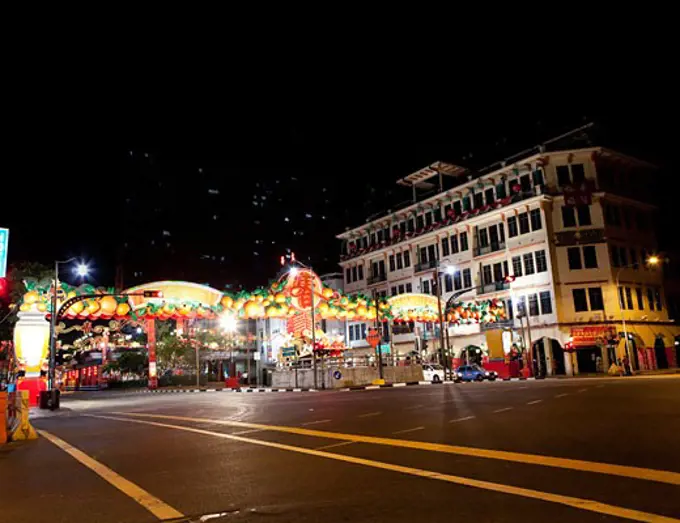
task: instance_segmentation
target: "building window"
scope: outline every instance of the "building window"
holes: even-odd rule
[[[391,296],[396,296],[397,294],[397,288],[396,286],[392,286],[391,289]]]
[[[520,296],[522,297],[517,298],[517,314],[520,315],[525,315],[526,313],[526,297],[524,296]]]
[[[540,186],[544,185],[544,179],[543,172],[541,169],[537,169],[532,172],[533,182],[535,186]]]
[[[618,288],[619,300],[619,306],[621,310],[625,309],[624,291],[624,287],[619,286]]]
[[[562,206],[561,210],[562,214],[563,227],[567,228],[570,227],[576,227],[576,221],[574,207]]]
[[[514,317],[513,304],[512,299],[508,299],[506,303],[507,317],[509,319],[513,319]]]
[[[624,267],[628,266],[627,249],[623,247],[619,247],[619,255],[621,263],[621,266]]]
[[[453,202],[453,207],[454,213],[457,217],[459,215],[462,213],[462,209],[461,202],[460,200]]]
[[[403,259],[402,254],[401,252],[396,254],[396,266],[397,270],[401,270],[403,267]]]
[[[574,304],[574,308],[575,312],[581,312],[588,311],[588,306],[585,289],[572,289],[572,292]]]
[[[442,256],[445,257],[449,255],[450,253],[450,246],[448,238],[444,238],[441,240],[442,252]]]
[[[467,232],[464,232],[460,233],[460,251],[466,251],[469,249]]]
[[[538,298],[536,294],[532,294],[528,296],[529,311],[529,315],[532,316],[538,316],[539,314],[539,309]]]
[[[541,314],[545,315],[546,314],[552,314],[552,306],[551,295],[550,291],[544,291],[540,293],[540,302]]]
[[[493,187],[485,190],[485,200],[487,205],[490,205],[494,203],[495,199],[494,191]]]
[[[453,290],[453,280],[452,275],[447,273],[445,276],[444,280],[445,284],[445,292],[452,292]]]
[[[610,255],[611,263],[612,267],[620,267],[621,265],[618,247],[614,245],[610,246]]]
[[[604,303],[603,298],[602,289],[598,287],[594,288],[589,288],[588,292],[590,303],[590,310],[595,311],[604,311]]]
[[[647,288],[647,294],[649,307],[650,311],[654,311],[655,309],[654,297],[654,293],[652,288]]]
[[[627,307],[627,309],[632,310],[633,310],[633,307],[632,292],[630,287],[625,287],[625,292]]]
[[[495,282],[502,282],[504,278],[503,269],[503,267],[501,263],[495,263],[493,266],[493,277]]]
[[[348,328],[349,334],[349,341],[354,341],[354,330],[353,326],[349,326],[349,330]]]
[[[482,269],[483,275],[483,284],[486,285],[492,283],[492,272],[490,264],[485,266],[484,265]]]
[[[463,211],[465,211],[469,212],[471,209],[471,203],[470,198],[469,196],[465,196],[462,200],[462,203]]]
[[[425,225],[426,227],[432,225],[433,221],[433,217],[431,212],[427,212],[426,214],[425,212]]]
[[[363,281],[364,277],[363,265],[359,265],[358,268],[358,279]]]
[[[346,270],[346,282],[347,284],[351,283],[351,270],[352,269],[348,268]]]
[[[535,273],[533,254],[534,253],[527,253],[523,255],[523,256],[525,275],[531,275]]]
[[[360,325],[361,333],[361,338],[359,339],[365,340],[366,338],[366,325],[367,324],[363,323]],[[359,326],[356,327],[359,328]]]
[[[546,272],[547,270],[547,262],[545,250],[540,250],[535,252],[535,256],[536,270],[537,273]]]
[[[474,202],[474,206],[475,208],[479,208],[483,206],[484,204],[483,198],[483,194],[481,192],[477,192],[476,194],[475,192],[473,198]]]
[[[396,269],[395,257],[394,255],[390,255],[389,258],[389,270],[393,273]]]
[[[419,259],[420,263],[426,263],[427,261],[427,248],[425,247],[421,247],[419,251]]]
[[[358,269],[356,265],[354,268],[353,266],[352,273],[353,281],[357,281],[358,279]]]
[[[563,187],[571,184],[571,180],[569,170],[569,165],[561,165],[556,168],[558,184]]]
[[[520,234],[525,234],[529,232],[529,220],[528,213],[525,212],[518,215],[519,224],[519,228]]]
[[[479,247],[486,247],[489,245],[489,241],[488,232],[486,228],[483,228],[478,230],[478,235]]]
[[[496,187],[496,193],[497,199],[502,199],[506,198],[507,195],[505,183],[499,183]]]
[[[406,283],[405,288],[407,293],[411,293],[412,291],[412,283],[408,282],[410,283]]]
[[[512,259],[513,269],[513,273],[515,277],[520,277],[523,275],[521,257],[519,256],[514,256]]]
[[[659,288],[655,288],[654,290],[656,309],[660,311],[661,311],[663,307],[662,306],[661,293]]]
[[[594,268],[598,268],[597,258],[596,251],[596,246],[583,246],[583,255],[584,267],[587,269]]]
[[[638,310],[644,310],[644,308],[643,293],[641,288],[636,288],[636,294],[637,304]]]
[[[623,208],[622,211],[623,223],[625,228],[628,229],[632,229],[632,221],[631,210],[628,208]]]
[[[514,216],[512,216],[507,219],[508,231],[508,235],[510,238],[515,237],[519,234],[518,233],[517,218]]]
[[[642,263],[642,267],[646,269],[647,268],[647,258],[648,258],[646,249],[642,248],[641,247],[640,254],[640,262]]]
[[[534,209],[530,211],[531,230],[533,231],[540,230],[542,227],[541,213],[540,209]]]
[[[581,252],[579,247],[569,247],[567,250],[569,269],[572,270],[578,270],[582,269]]]
[[[430,284],[429,280],[424,280],[422,281],[422,285],[423,293],[425,294],[429,294],[430,292]]]
[[[408,220],[408,231],[410,232],[414,232],[415,230],[415,225],[413,217]]]
[[[454,286],[455,290],[461,290],[462,288],[461,272],[459,271],[455,271],[453,276],[454,282]]]
[[[573,164],[569,167],[571,167],[572,182],[574,185],[578,185],[582,184],[585,180],[585,172],[583,164]]]
[[[404,251],[403,254],[404,263],[404,267],[406,268],[410,267],[411,263],[410,258],[410,251]]]
[[[463,270],[463,278],[464,288],[467,289],[472,287],[471,270],[468,268]]]
[[[422,230],[424,227],[424,222],[423,215],[418,215],[416,218],[416,229],[418,230]]]
[[[402,284],[398,286],[398,292],[399,294],[403,294],[405,291],[404,285]]]
[[[577,211],[579,226],[590,225],[592,224],[590,211],[590,207],[587,205],[576,206]]]
[[[454,235],[450,237],[450,242],[451,252],[454,254],[459,252],[458,235]]]

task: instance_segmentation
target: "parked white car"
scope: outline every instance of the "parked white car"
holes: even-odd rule
[[[422,364],[424,380],[426,381],[430,381],[433,383],[439,383],[444,381],[444,369],[442,365],[436,364]]]

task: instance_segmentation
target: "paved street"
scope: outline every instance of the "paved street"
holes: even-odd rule
[[[156,395],[109,393],[74,395],[64,399],[61,413],[35,418],[34,425],[44,434],[38,441],[11,445],[0,450],[0,520],[10,522],[141,522],[168,519],[199,521],[201,516],[218,515],[209,521],[335,522],[340,521],[580,521],[680,521],[680,379],[673,377],[557,380],[433,385],[351,392],[247,393],[220,392]]]

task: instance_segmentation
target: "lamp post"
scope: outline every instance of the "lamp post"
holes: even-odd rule
[[[626,299],[625,292],[620,292],[620,274],[623,269],[634,268],[638,266],[638,264],[629,264],[624,266],[619,267],[616,273],[615,280],[615,289],[618,299],[621,316],[623,332],[624,334],[624,350],[629,362],[631,373],[633,372],[633,361],[631,357],[628,334],[627,331],[624,308],[624,300]],[[657,266],[661,260],[660,256],[652,255],[644,262],[649,266]]]
[[[438,261],[436,262],[434,273],[434,283],[436,287],[436,294],[438,310],[439,336],[440,357],[442,365],[444,369],[444,381],[446,381],[448,366],[446,354],[448,347],[444,348],[444,338],[443,315],[441,303],[441,297],[440,274]],[[455,271],[455,267],[451,266],[447,266],[445,270],[447,274],[452,275]]]
[[[57,395],[55,383],[56,363],[56,340],[57,310],[57,296],[59,284],[59,266],[62,264],[67,264],[77,259],[74,257],[67,260],[59,261],[55,261],[55,275],[51,300],[50,333],[49,358],[48,383],[48,387],[50,391],[50,409],[53,410],[56,408],[56,399]],[[87,276],[89,269],[85,264],[81,263],[73,270],[80,278]]]
[[[379,315],[379,298],[377,293],[374,288],[372,293],[375,305],[376,315],[375,325],[376,327],[376,331],[380,333],[380,340],[377,345],[378,353],[378,359],[379,379],[384,379],[383,367],[382,358],[382,347],[383,335],[380,322]]]

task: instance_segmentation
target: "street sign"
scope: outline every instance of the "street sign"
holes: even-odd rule
[[[4,228],[0,228],[0,278],[4,278],[6,275],[8,248],[9,229]]]
[[[368,333],[366,337],[366,340],[371,347],[375,349],[379,343],[381,339],[381,335],[376,328],[368,328]]]
[[[296,348],[294,347],[282,347],[281,349],[283,358],[284,357],[294,357],[296,354]]]
[[[339,380],[342,378],[342,374],[339,370],[335,370],[333,373],[333,375],[334,379]]]
[[[381,344],[380,347],[380,353],[383,354],[389,354],[390,352],[390,344],[388,343],[386,344]]]

